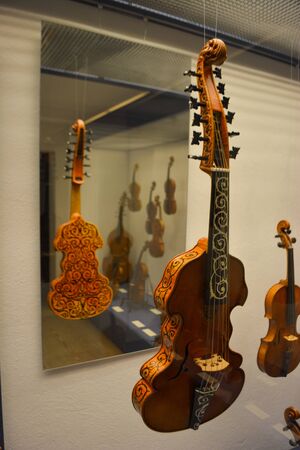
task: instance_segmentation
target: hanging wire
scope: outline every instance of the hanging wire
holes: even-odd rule
[[[219,2],[220,1],[216,0],[216,13],[215,28],[215,38],[217,37],[218,23],[218,10]]]
[[[75,71],[76,75],[75,82],[75,118],[78,118],[79,116],[79,88],[78,69],[78,55],[76,54],[74,54],[75,66]]]
[[[204,46],[206,42],[206,0],[204,0]]]

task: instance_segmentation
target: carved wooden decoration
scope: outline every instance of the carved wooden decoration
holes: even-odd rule
[[[97,316],[107,309],[111,303],[112,293],[108,278],[101,274],[98,269],[99,263],[95,251],[103,246],[103,241],[96,226],[84,220],[80,213],[80,186],[83,182],[83,169],[85,137],[85,127],[83,121],[78,120],[73,126],[77,139],[75,144],[73,168],[71,200],[71,217],[69,221],[59,227],[54,242],[54,249],[63,253],[61,264],[62,274],[51,282],[51,289],[48,295],[48,304],[55,315],[62,318],[72,320],[85,319]]]

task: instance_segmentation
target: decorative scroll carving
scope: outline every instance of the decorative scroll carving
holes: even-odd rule
[[[215,189],[215,200],[212,233],[211,263],[210,284],[210,297],[209,301],[217,301],[221,303],[227,300],[228,292],[228,239],[229,217],[228,210],[229,188],[229,180],[228,175],[221,175],[214,173]]]
[[[189,251],[181,254],[172,259],[167,265],[162,278],[156,289],[155,288],[154,297],[155,303],[157,308],[164,312],[166,311],[166,306],[169,298],[172,292],[181,269],[191,261],[196,258],[200,256],[203,252],[207,250],[207,239],[202,237],[197,243],[195,247]]]
[[[112,294],[108,279],[98,272],[98,261],[94,251],[103,246],[103,241],[98,231],[96,226],[85,221],[80,214],[74,212],[70,221],[62,225],[58,230],[54,243],[55,249],[63,252],[63,258],[61,262],[62,275],[51,282],[51,289],[48,295],[48,302],[53,313],[59,317],[66,319],[84,319],[93,317],[98,315],[108,308],[111,302]]]

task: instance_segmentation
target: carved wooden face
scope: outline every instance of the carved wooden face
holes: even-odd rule
[[[218,39],[215,38],[208,41],[201,51],[200,56],[203,56],[204,60],[204,64],[209,66],[214,65],[221,65],[226,60],[227,56],[226,46],[222,40]]]

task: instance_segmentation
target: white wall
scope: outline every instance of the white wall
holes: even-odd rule
[[[0,15],[0,96],[1,178],[2,184],[0,229],[2,237],[0,264],[1,369],[6,446],[7,450],[82,450],[172,449],[176,450],[273,449],[289,448],[288,439],[272,427],[282,421],[283,410],[291,404],[299,407],[299,368],[286,379],[273,380],[261,375],[256,366],[255,358],[260,338],[266,334],[267,322],[263,317],[263,301],[266,290],[285,274],[283,250],[277,248],[274,237],[276,222],[283,218],[290,219],[296,237],[300,233],[298,191],[298,171],[300,155],[297,149],[300,93],[298,84],[282,79],[228,64],[224,72],[232,102],[232,108],[238,112],[234,128],[241,130],[241,137],[236,140],[242,147],[240,155],[232,164],[231,197],[231,253],[241,258],[245,266],[249,295],[246,305],[232,314],[234,327],[231,347],[243,354],[247,381],[240,397],[228,411],[210,423],[203,425],[198,432],[186,431],[170,435],[152,432],[145,427],[130,403],[131,389],[138,377],[138,370],[150,352],[48,373],[42,371],[40,320],[39,229],[38,193],[39,183],[39,91],[40,23],[4,15]],[[188,212],[188,248],[199,237],[207,234],[209,178],[199,171],[196,163],[190,166]],[[300,278],[300,246],[295,244],[296,280]],[[268,71],[271,62],[265,61]]]

